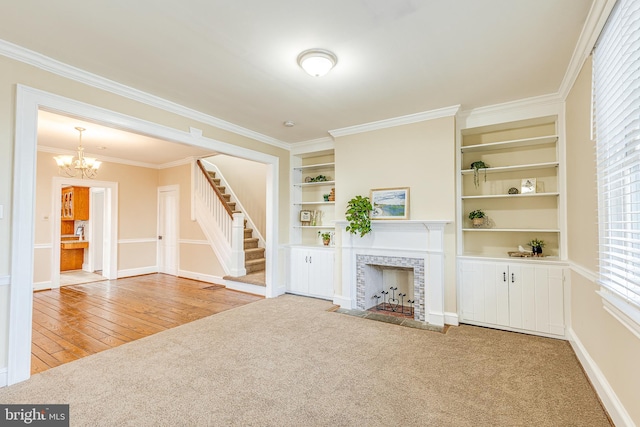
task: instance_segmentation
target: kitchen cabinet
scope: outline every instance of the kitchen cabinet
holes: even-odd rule
[[[82,269],[82,265],[84,260],[84,253],[88,246],[88,241],[70,240],[65,240],[61,242],[60,265],[60,271],[78,270]]]
[[[565,333],[564,308],[564,286],[565,266],[541,263],[532,259],[520,262],[482,261],[474,259],[459,259],[460,322],[544,335],[564,337]]]
[[[89,220],[89,187],[63,187],[61,195],[61,220],[65,221],[72,220]]]

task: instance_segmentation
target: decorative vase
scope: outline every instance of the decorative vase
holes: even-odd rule
[[[323,244],[326,246],[328,246],[330,242],[330,239],[323,239]]]
[[[329,196],[330,198],[329,194],[325,194],[324,196],[323,194],[324,201],[329,201]]]
[[[473,218],[472,221],[474,227],[481,227],[484,223],[484,218]]]
[[[542,256],[542,247],[540,246],[532,246],[532,250],[533,256],[539,257]]]

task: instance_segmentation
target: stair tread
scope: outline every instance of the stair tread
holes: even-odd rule
[[[245,262],[245,266],[248,265],[259,264],[267,262],[265,258],[257,258],[259,259],[247,260]]]

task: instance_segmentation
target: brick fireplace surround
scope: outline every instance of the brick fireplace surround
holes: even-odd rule
[[[444,326],[444,229],[448,221],[395,220],[372,221],[372,232],[362,238],[345,231],[347,221],[337,221],[336,226],[341,235],[342,240],[340,257],[342,264],[342,295],[336,295],[333,302],[346,309],[366,309],[366,266],[413,268],[414,277],[415,320],[436,326]]]

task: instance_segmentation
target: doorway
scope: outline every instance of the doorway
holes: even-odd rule
[[[18,84],[16,92],[16,118],[14,153],[14,179],[12,207],[11,264],[11,279],[9,297],[8,357],[6,375],[0,375],[0,385],[10,385],[28,379],[30,375],[31,325],[33,303],[32,299],[34,234],[34,197],[23,197],[34,194],[35,180],[34,166],[37,152],[37,110],[42,109],[59,114],[80,117],[108,126],[116,127],[174,142],[209,149],[222,153],[267,164],[267,190],[266,235],[270,236],[266,249],[266,297],[274,297],[285,292],[284,285],[276,285],[279,260],[278,218],[279,158],[274,156],[202,136],[202,130],[192,128],[189,132],[168,127]],[[185,110],[180,112],[172,111],[176,116],[181,114],[193,122],[203,121],[202,117],[193,117],[191,112]],[[105,218],[105,223],[117,218],[117,212],[110,218]],[[110,263],[117,266],[116,260],[111,258]],[[159,105],[148,108],[163,108]],[[118,238],[113,238],[114,246]]]

